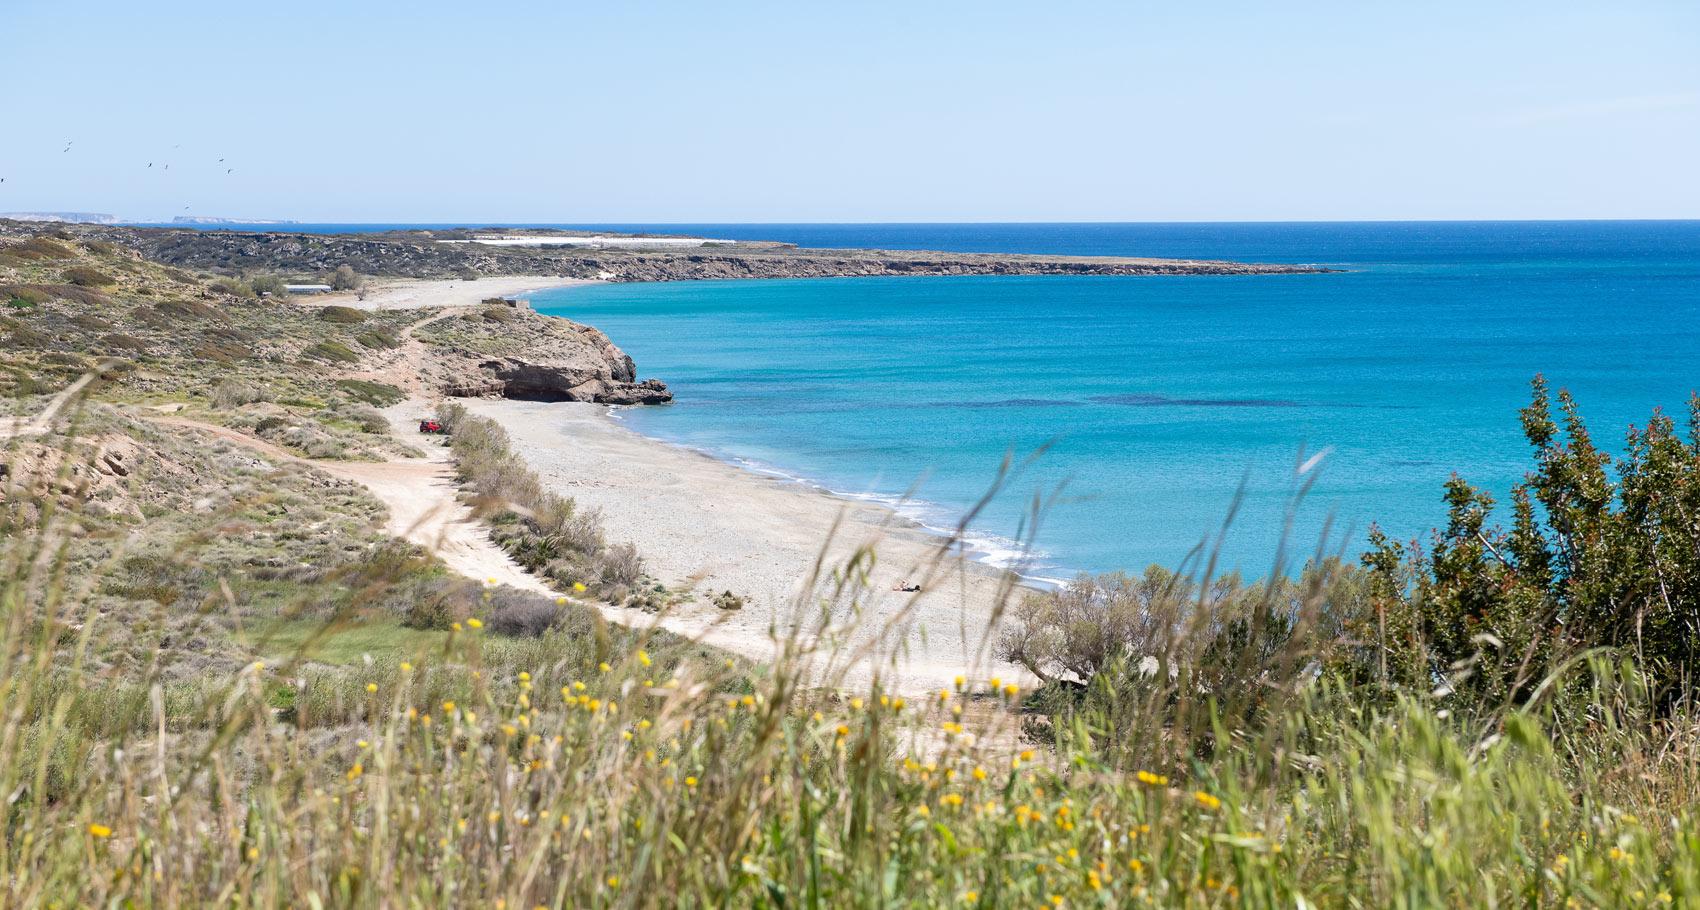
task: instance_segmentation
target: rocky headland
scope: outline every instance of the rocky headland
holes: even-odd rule
[[[79,239],[115,243],[134,249],[153,261],[183,269],[245,273],[318,274],[346,265],[364,275],[417,278],[466,278],[502,275],[531,275],[624,282],[723,279],[902,276],[1015,275],[1245,275],[1327,272],[1313,266],[1147,258],[963,253],[920,251],[802,249],[793,244],[761,241],[674,248],[551,246],[546,244],[580,238],[630,238],[636,236],[548,230],[486,229],[418,230],[336,235],[286,231],[249,231],[80,224],[62,228]],[[490,245],[477,238],[498,230],[505,237],[533,238],[538,245]],[[0,236],[27,236],[40,226],[0,220]]]
[[[565,319],[498,307],[487,307],[420,326],[413,336],[426,345],[429,355],[421,365],[428,383],[443,395],[612,404],[660,404],[674,398],[663,382],[653,379],[638,381],[634,361],[600,330]]]

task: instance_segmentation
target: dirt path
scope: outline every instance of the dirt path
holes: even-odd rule
[[[764,636],[750,636],[721,627],[718,623],[656,615],[576,598],[550,587],[517,564],[489,538],[487,527],[475,520],[467,506],[461,503],[445,449],[431,446],[425,459],[394,458],[381,462],[340,462],[303,459],[273,444],[226,427],[176,416],[145,416],[153,423],[201,432],[253,449],[273,459],[308,466],[366,486],[389,510],[386,532],[425,548],[442,559],[452,571],[472,579],[492,582],[571,601],[599,612],[606,620],[639,629],[657,627],[762,662],[776,657],[776,645]],[[405,421],[407,412],[421,405],[416,400],[391,411],[392,422]],[[850,674],[846,684],[866,684],[865,674]]]
[[[420,365],[429,362],[424,343],[417,339],[414,334],[419,328],[477,309],[467,304],[447,307],[406,327],[399,336],[399,345],[394,349],[367,354],[357,369],[347,374],[347,378],[390,384],[416,395],[430,393],[432,384],[420,371]]]
[[[336,477],[361,483],[389,508],[386,532],[428,549],[441,558],[453,571],[471,578],[495,581],[525,590],[554,595],[559,594],[522,569],[490,541],[486,528],[473,519],[469,508],[458,501],[456,485],[446,458],[397,459],[381,462],[341,462],[303,459],[273,444],[226,427],[181,417],[146,417],[153,423],[195,430],[251,448],[275,460],[309,466]]]

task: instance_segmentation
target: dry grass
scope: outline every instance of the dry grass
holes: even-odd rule
[[[128,674],[104,674],[94,656],[126,628],[98,611],[93,596],[122,562],[65,559],[85,502],[40,499],[27,534],[14,527],[0,588],[0,792],[11,794],[0,858],[0,902],[8,906],[572,907],[1691,906],[1700,900],[1700,732],[1687,705],[1655,715],[1638,671],[1597,655],[1565,669],[1583,686],[1558,686],[1489,726],[1450,714],[1444,697],[1418,692],[1373,699],[1338,678],[1293,672],[1281,684],[1210,691],[1188,684],[1205,649],[1171,638],[1178,674],[1155,673],[1149,688],[1097,693],[1108,714],[1076,713],[1041,746],[1007,745],[1028,694],[1002,680],[974,677],[938,693],[824,692],[810,682],[839,655],[813,653],[790,634],[784,659],[754,668],[676,639],[605,625],[583,610],[538,639],[493,636],[496,592],[443,632],[415,634],[413,650],[327,664],[305,657],[410,578],[407,559],[365,559],[345,583],[355,594],[313,619],[288,652],[174,682],[152,666]],[[815,629],[865,600],[858,557],[846,566],[822,566],[795,629]],[[196,562],[218,590],[215,566],[187,547],[152,564],[152,578],[183,589]],[[243,609],[249,594],[236,590],[187,611],[207,616]],[[1315,642],[1306,633],[1259,659],[1283,667]],[[1327,595],[1327,584],[1299,593],[1299,610]]]

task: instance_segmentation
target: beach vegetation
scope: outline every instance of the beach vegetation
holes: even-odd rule
[[[257,296],[254,287],[238,278],[226,276],[217,278],[210,282],[208,286],[214,292],[232,297],[243,298],[251,298]]]
[[[336,291],[348,291],[361,289],[365,284],[364,277],[356,273],[351,266],[344,264],[323,276],[321,281]]]
[[[288,292],[284,278],[274,274],[259,274],[250,279],[250,285],[257,295],[276,297],[286,296]]]

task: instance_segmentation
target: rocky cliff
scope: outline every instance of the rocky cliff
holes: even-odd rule
[[[658,404],[673,398],[663,382],[651,379],[638,382],[633,360],[597,329],[564,319],[492,306],[434,322],[415,331],[414,336],[430,348],[435,383],[443,394],[461,397],[495,397],[616,404]]]

